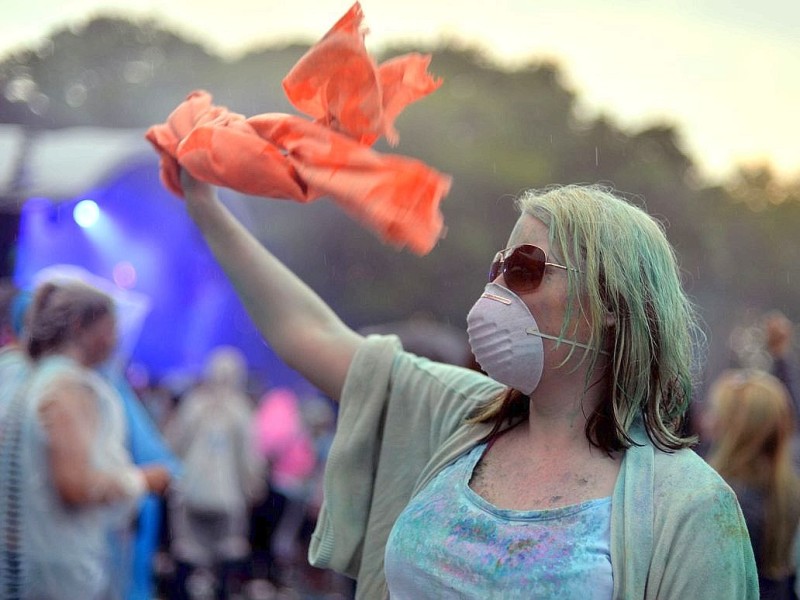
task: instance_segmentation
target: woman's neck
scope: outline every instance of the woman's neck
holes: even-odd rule
[[[542,442],[559,446],[576,445],[582,446],[590,445],[585,433],[588,419],[605,397],[607,386],[602,378],[590,384],[587,389],[584,378],[576,373],[560,381],[552,381],[539,386],[531,396],[528,423],[529,431],[534,438]]]

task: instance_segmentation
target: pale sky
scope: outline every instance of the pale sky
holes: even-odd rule
[[[562,66],[569,85],[578,92],[588,113],[607,112],[624,126],[636,128],[665,121],[678,125],[686,149],[710,178],[729,174],[736,164],[769,161],[782,176],[800,177],[800,0],[460,0],[362,0],[370,48],[397,41],[425,44],[444,38],[482,47],[499,60],[556,59]],[[284,41],[314,42],[351,6],[350,0],[223,0],[17,0],[0,0],[0,59],[14,49],[32,47],[55,28],[81,23],[98,12],[152,17],[171,27],[181,26],[191,38],[226,56],[236,56],[253,47]]]

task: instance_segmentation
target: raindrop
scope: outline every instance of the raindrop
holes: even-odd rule
[[[150,46],[143,51],[142,59],[150,64],[151,68],[155,69],[160,66],[165,62],[166,58],[165,52],[160,47],[154,46]]]
[[[142,61],[129,61],[125,66],[123,70],[123,77],[128,83],[135,84],[143,83],[145,81],[151,76],[151,66],[149,63]]]
[[[7,100],[11,102],[27,102],[37,91],[37,85],[29,76],[21,76],[13,79],[6,84],[4,94]]]
[[[49,108],[50,100],[48,96],[41,92],[37,92],[28,100],[28,104],[30,111],[39,116],[41,116],[45,114]]]
[[[88,96],[88,92],[86,86],[80,83],[72,83],[67,89],[65,93],[65,100],[68,105],[73,108],[78,108],[84,104]]]

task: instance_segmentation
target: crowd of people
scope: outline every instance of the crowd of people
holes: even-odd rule
[[[506,246],[493,259],[485,289],[467,316],[468,349],[461,364],[440,359],[391,331],[354,331],[247,231],[219,200],[213,187],[180,173],[188,210],[272,350],[320,391],[309,399],[288,388],[271,389],[257,399],[247,389],[247,358],[234,347],[215,347],[199,380],[173,396],[143,390],[105,367],[117,343],[114,299],[84,282],[47,281],[25,292],[5,281],[0,296],[0,597],[25,599],[366,598],[692,598],[796,600],[800,512],[798,375],[791,322],[781,313],[766,314],[761,327],[772,370],[733,365],[701,393],[696,371],[699,327],[662,227],[645,212],[600,186],[565,186],[526,192],[518,200],[520,215]],[[696,432],[686,425],[689,411],[700,411]]]
[[[712,383],[708,391],[701,429],[710,446],[707,458],[709,462],[735,491],[746,521],[758,569],[758,578],[761,597],[778,600],[795,600],[800,589],[795,587],[797,569],[800,562],[798,527],[800,520],[800,462],[797,451],[800,434],[797,427],[800,410],[797,365],[792,356],[792,324],[782,313],[772,312],[764,316],[760,327],[764,341],[764,349],[770,357],[771,372],[758,368],[746,367],[732,368],[719,375]]]
[[[108,366],[117,340],[114,299],[84,282],[48,282],[29,293],[7,280],[0,282],[0,486],[5,492],[0,500],[0,598],[179,600],[222,598],[346,598],[353,595],[348,581],[308,567],[304,556],[310,528],[321,501],[321,476],[335,415],[329,401],[321,397],[301,398],[291,389],[273,389],[257,399],[246,386],[250,368],[240,350],[222,345],[210,351],[206,368],[197,381],[180,390],[149,384],[141,388],[141,377],[122,377]]]

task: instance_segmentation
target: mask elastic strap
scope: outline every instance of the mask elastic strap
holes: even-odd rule
[[[562,343],[564,343],[589,350],[594,350],[594,347],[575,341],[543,333],[535,328],[526,328],[526,333]],[[601,350],[600,353],[609,356],[609,353]]]

